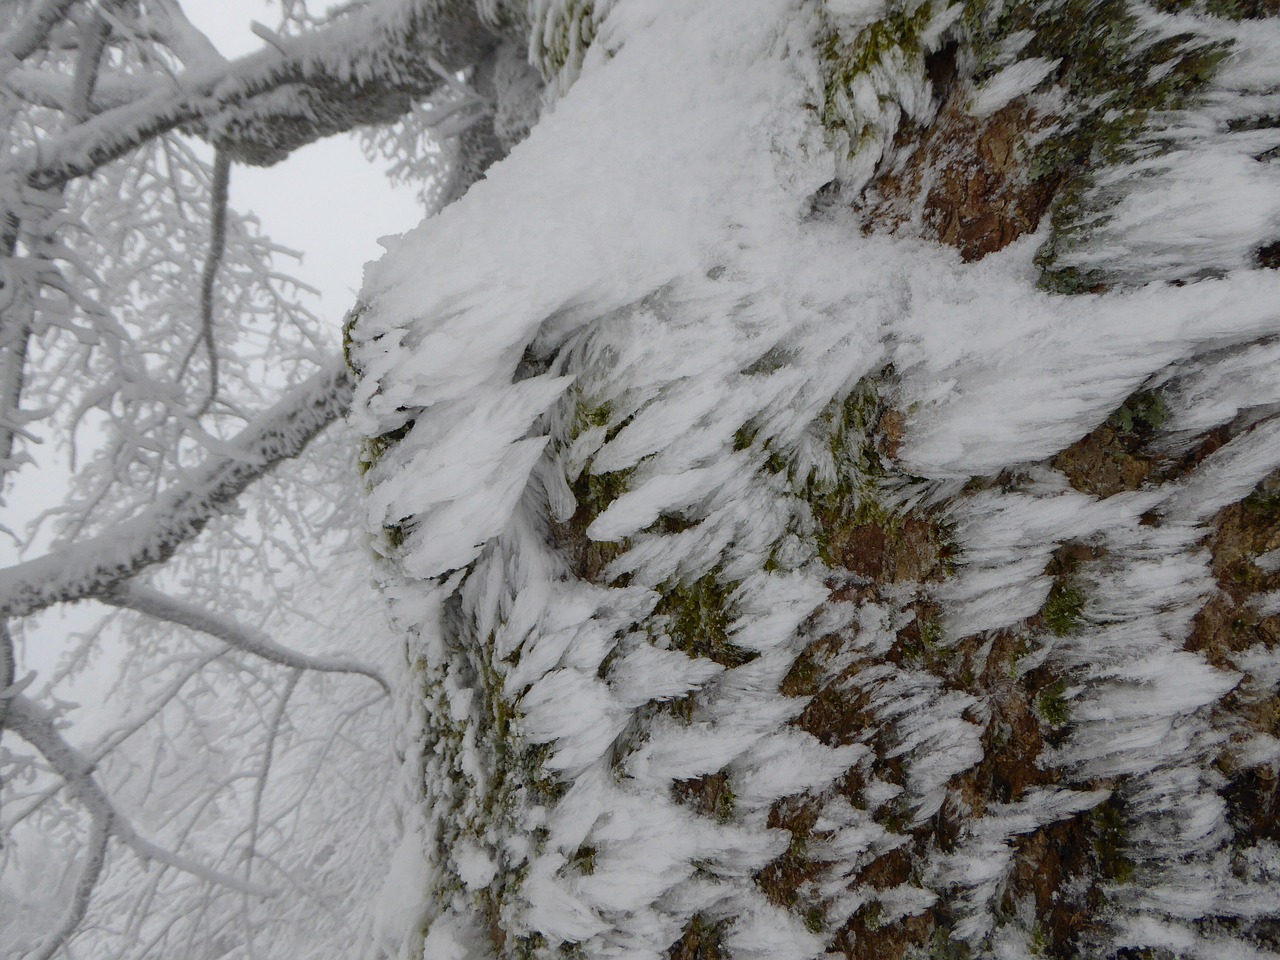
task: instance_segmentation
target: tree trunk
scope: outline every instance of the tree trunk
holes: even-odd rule
[[[371,269],[352,336],[374,526],[390,603],[409,638],[410,819],[384,935],[408,956],[480,957],[871,958],[1001,956],[1263,956],[1280,948],[1276,787],[1280,609],[1280,347],[1279,23],[1266,4],[1094,1],[890,5],[808,0],[705,0],[699,4],[537,3],[528,29],[550,89],[569,91],[503,164]]]

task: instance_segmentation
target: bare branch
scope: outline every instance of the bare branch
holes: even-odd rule
[[[41,557],[0,570],[0,617],[27,616],[61,602],[73,602],[99,596],[149,566],[169,560],[178,547],[196,537],[210,520],[228,510],[241,492],[284,460],[296,457],[321,430],[348,412],[353,390],[352,377],[340,358],[289,392],[286,397],[251,423],[228,444],[229,453],[192,472],[187,479],[157,497],[156,502],[142,514],[98,536],[51,552]]]
[[[359,674],[373,680],[389,695],[389,685],[379,672],[356,661],[312,656],[288,649],[272,641],[266,634],[196,606],[130,582],[100,595],[99,599],[106,603],[130,609],[216,637],[234,648],[277,664],[299,670],[309,670],[318,672]]]

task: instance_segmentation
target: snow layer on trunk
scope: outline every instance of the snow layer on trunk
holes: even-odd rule
[[[367,435],[397,437],[369,472],[368,523],[394,561],[386,592],[411,641],[412,698],[424,732],[412,773],[424,796],[397,877],[428,885],[421,911],[401,923],[405,957],[425,928],[427,957],[469,960],[516,951],[548,957],[569,943],[584,957],[660,958],[696,917],[726,923],[723,942],[733,957],[816,958],[830,939],[764,896],[754,876],[789,847],[790,833],[768,824],[774,801],[801,793],[821,802],[830,865],[816,885],[829,931],[874,900],[886,921],[920,912],[942,896],[955,902],[957,937],[978,942],[992,931],[992,906],[1011,863],[1013,838],[1097,805],[1099,779],[1123,780],[1136,823],[1131,853],[1148,882],[1117,894],[1118,936],[1138,944],[1200,943],[1183,921],[1255,908],[1263,882],[1245,890],[1224,871],[1222,809],[1207,759],[1220,740],[1210,714],[1241,677],[1180,648],[1192,615],[1213,587],[1199,542],[1220,490],[1238,498],[1280,462],[1270,427],[1239,437],[1182,482],[1103,500],[1072,490],[1041,462],[1094,428],[1136,390],[1181,363],[1173,418],[1191,430],[1226,421],[1254,399],[1224,386],[1214,415],[1190,400],[1243,376],[1258,384],[1280,322],[1280,273],[1239,269],[1247,243],[1276,220],[1276,173],[1246,168],[1239,145],[1225,134],[1144,180],[1144,192],[1078,257],[1128,257],[1137,281],[1160,280],[1208,246],[1219,275],[1184,287],[1155,283],[1099,295],[1049,296],[1034,287],[1034,236],[972,265],[938,245],[866,234],[850,211],[814,212],[813,196],[838,168],[813,109],[821,98],[817,5],[799,0],[625,0],[603,18],[577,81],[524,142],[457,203],[396,242],[368,272],[355,339],[358,422]],[[1071,732],[1051,756],[1065,785],[987,812],[920,883],[882,891],[851,885],[856,869],[904,841],[873,818],[899,792],[910,823],[924,823],[948,802],[948,782],[980,761],[983,704],[919,669],[882,660],[906,612],[890,606],[831,611],[832,571],[815,548],[815,519],[802,489],[839,482],[836,411],[891,361],[907,419],[898,459],[919,498],[1013,468],[1029,477],[1022,489],[969,496],[953,510],[962,566],[935,594],[949,636],[997,630],[1035,614],[1051,589],[1044,566],[1061,543],[1086,538],[1105,546],[1111,561],[1091,576],[1086,627],[1043,642],[1036,659],[1073,671]],[[825,618],[842,617],[866,710],[893,731],[905,786],[868,782],[856,807],[830,787],[867,758],[865,745],[826,745],[792,723],[806,702],[779,689]],[[1232,215],[1202,237],[1188,200],[1208,164]],[[713,776],[733,787],[710,812],[677,801],[679,784]],[[1033,63],[980,93],[983,110],[1049,70]],[[563,532],[586,514],[574,537],[600,545],[598,569],[583,578]],[[1142,204],[1158,202],[1165,218],[1155,234]],[[857,19],[863,7],[841,2],[834,13]]]

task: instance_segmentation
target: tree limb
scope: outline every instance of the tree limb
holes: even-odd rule
[[[318,672],[359,674],[373,680],[390,696],[390,686],[377,670],[355,661],[338,658],[312,656],[289,649],[274,642],[265,633],[238,623],[233,620],[134,583],[126,583],[97,595],[102,602],[135,611],[216,637],[234,648],[282,666]]]
[[[216,403],[218,388],[218,362],[214,329],[214,304],[215,282],[225,249],[229,182],[231,159],[226,150],[221,148],[216,151],[212,175],[210,204],[212,216],[209,250],[202,269],[200,299],[201,334],[199,340],[193,343],[185,355],[176,378],[181,381],[200,342],[205,346],[209,367],[209,386],[207,395],[195,415],[201,416]]]
[[[301,676],[301,670],[294,669],[291,673],[268,726],[265,747],[260,768],[260,772],[255,786],[250,819],[250,831],[245,858],[245,880],[251,880],[254,861],[256,854],[260,831],[262,804],[274,754],[275,744],[287,706]]]
[[[176,852],[165,849],[139,835],[128,821],[116,809],[93,776],[94,765],[62,737],[51,714],[24,696],[19,695],[10,699],[9,728],[38,751],[67,785],[73,796],[96,818],[103,818],[109,833],[143,859],[161,863],[213,883],[255,896],[271,897],[274,891],[211,868]]]
[[[175,680],[143,710],[125,719],[120,726],[108,732],[86,751],[90,763],[95,766],[147,723],[160,713],[178,694],[186,683],[214,661],[226,655],[227,649],[213,654],[206,654]],[[55,784],[46,787],[36,794],[24,797],[25,804],[21,811],[7,820],[0,820],[0,836],[8,836],[16,826],[31,816],[60,791],[61,787]],[[15,693],[23,688],[14,688]]]
[[[376,4],[306,34],[263,49],[221,67],[187,71],[176,86],[127,105],[108,110],[40,145],[15,172],[28,186],[44,190],[88,174],[152,138],[183,125],[195,125],[200,133],[231,152],[233,160],[256,165],[272,165],[306,143],[360,126],[393,121],[443,83],[439,70],[459,71],[483,58],[498,42],[468,3],[466,15],[439,16],[424,0],[402,0],[396,3]]]
[[[0,43],[0,76],[7,71],[6,67],[26,59],[42,46],[52,30],[63,19],[75,0],[39,0],[28,9],[25,19]]]
[[[94,11],[89,20],[81,29],[82,37],[76,63],[70,112],[76,120],[82,122],[92,114],[93,97],[110,28],[102,11],[98,9]]]
[[[241,492],[284,460],[298,456],[319,432],[348,411],[354,389],[350,371],[337,359],[289,392],[283,399],[247,426],[228,444],[231,452],[192,472],[186,479],[159,496],[149,509],[97,536],[50,552],[38,558],[0,570],[0,617],[27,616],[61,602],[72,602],[100,596],[147,567],[168,560],[181,545],[197,536],[211,519],[227,511]]]
[[[83,919],[105,864],[107,848],[111,833],[109,815],[101,810],[91,810],[90,838],[86,850],[86,858],[71,901],[57,929],[50,934],[36,950],[25,955],[28,960],[49,960],[58,953],[78,928]]]

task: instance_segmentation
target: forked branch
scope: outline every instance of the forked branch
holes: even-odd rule
[[[108,604],[129,609],[218,638],[233,648],[279,665],[301,670],[330,673],[345,673],[362,675],[374,681],[389,695],[389,685],[377,670],[355,661],[339,658],[311,656],[279,645],[269,638],[266,633],[241,624],[232,619],[134,583],[127,583],[102,594],[99,599]]]

